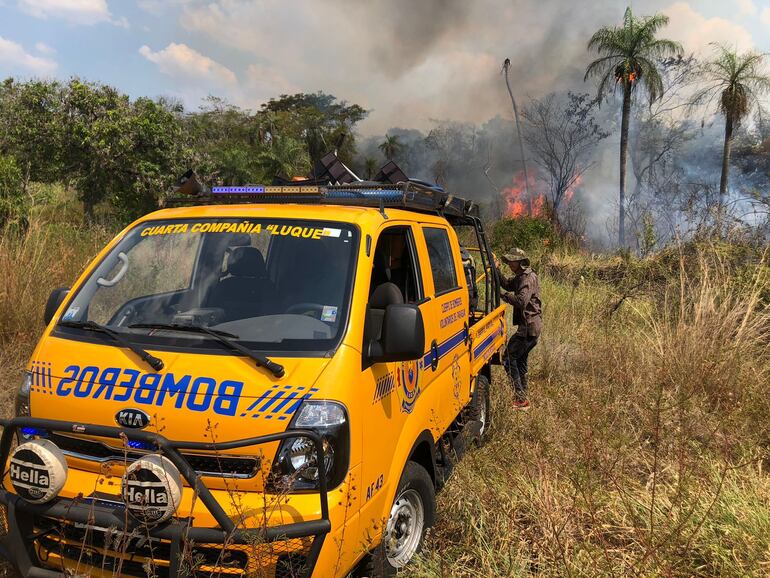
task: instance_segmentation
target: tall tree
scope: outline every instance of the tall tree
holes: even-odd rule
[[[518,138],[522,164],[524,175],[524,183],[528,206],[529,214],[532,215],[532,198],[529,189],[529,182],[525,154],[518,108],[512,91],[509,79],[509,72],[511,65],[510,59],[506,58],[503,63],[502,72],[504,72],[506,86],[511,100]]]
[[[764,70],[764,54],[750,51],[739,55],[735,50],[719,44],[713,44],[715,51],[714,58],[701,66],[701,76],[706,84],[694,97],[695,102],[712,104],[714,99],[719,98],[718,110],[725,117],[725,129],[720,187],[720,204],[724,204],[724,198],[728,190],[731,152],[735,130],[758,102],[761,94],[770,91],[770,77]]]
[[[610,136],[596,121],[595,113],[597,102],[586,94],[575,94],[570,92],[565,96],[558,96],[552,93],[541,99],[534,99],[523,111],[524,123],[524,137],[537,165],[542,169],[542,175],[549,186],[553,220],[558,224],[560,206],[570,190],[577,184],[582,176],[593,164],[590,159],[591,154],[601,140]]]
[[[389,161],[394,160],[401,152],[403,148],[400,138],[396,135],[391,135],[387,134],[384,141],[380,144],[378,148]]]
[[[377,160],[372,157],[364,157],[364,175],[366,180],[370,180],[376,175],[378,166],[377,165]]]
[[[355,152],[354,126],[366,117],[368,112],[359,105],[337,100],[335,96],[320,92],[311,94],[301,93],[290,95],[282,95],[277,99],[273,99],[262,105],[259,116],[269,115],[275,135],[287,137],[304,142],[312,165],[327,153],[334,149],[341,160],[346,163],[352,162]]]
[[[22,175],[21,190],[25,196],[30,196],[29,184],[33,180],[39,182],[52,182],[60,179],[63,145],[67,137],[63,128],[63,87],[56,81],[34,80],[19,82],[9,78],[0,84],[0,154],[12,154]]]
[[[310,170],[310,159],[303,143],[288,136],[273,138],[269,145],[258,155],[258,160],[266,175],[271,178],[279,175],[286,178],[305,175]]]
[[[193,162],[196,171],[204,181],[227,185],[261,182],[264,176],[257,159],[265,145],[265,130],[250,111],[239,108],[218,97],[208,96],[198,113],[185,115],[183,121],[194,150]]]
[[[639,86],[653,102],[663,91],[663,82],[658,69],[659,61],[667,56],[682,55],[681,44],[670,40],[657,38],[657,33],[670,21],[663,13],[645,17],[635,17],[629,6],[625,12],[623,22],[620,26],[605,26],[594,33],[587,46],[589,51],[596,51],[600,57],[588,65],[584,79],[598,78],[598,97],[600,101],[620,87],[622,94],[622,110],[620,152],[619,213],[618,241],[621,247],[625,247],[625,195],[629,129],[632,97]]]
[[[92,218],[97,204],[105,201],[123,217],[132,218],[156,208],[159,197],[170,188],[178,175],[188,166],[181,126],[174,109],[147,98],[138,98],[132,103],[129,98],[108,85],[86,83],[74,78],[67,84],[65,102],[66,112],[65,131],[70,136],[65,154],[65,164],[74,177],[74,181],[87,216]]]

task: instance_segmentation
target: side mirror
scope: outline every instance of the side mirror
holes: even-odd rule
[[[419,359],[424,354],[425,340],[424,326],[421,312],[417,305],[393,304],[387,306],[384,316],[380,341],[373,340],[369,343],[368,356],[371,362],[407,361]]]
[[[45,306],[43,319],[46,325],[49,325],[55,314],[69,292],[70,288],[58,288],[53,290],[48,299]]]

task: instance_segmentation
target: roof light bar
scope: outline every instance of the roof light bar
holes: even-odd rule
[[[439,187],[411,180],[401,183],[377,183],[369,182],[349,183],[341,185],[263,185],[215,186],[210,189],[211,193],[208,197],[191,195],[167,200],[170,205],[178,205],[194,203],[203,204],[242,203],[246,204],[263,203],[299,203],[330,204],[381,208],[387,207],[400,208],[430,213],[439,213],[448,217],[479,217],[479,208],[476,203],[451,195]]]

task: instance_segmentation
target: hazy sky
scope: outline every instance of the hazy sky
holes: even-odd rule
[[[323,90],[373,110],[361,128],[364,133],[380,132],[391,126],[428,127],[432,118],[479,122],[497,114],[510,115],[500,67],[504,57],[511,57],[514,89],[520,96],[536,96],[550,90],[579,87],[589,57],[584,48],[591,33],[601,25],[620,23],[627,1],[605,0],[331,0],[0,0],[0,76],[67,78],[74,75],[115,85],[133,96],[171,95],[182,99],[188,108],[196,108],[207,93],[222,96],[242,106],[256,108],[266,99],[286,92]],[[663,10],[672,19],[664,34],[683,43],[687,52],[706,52],[710,41],[728,42],[739,47],[770,51],[770,0],[640,0],[630,3],[639,15]]]

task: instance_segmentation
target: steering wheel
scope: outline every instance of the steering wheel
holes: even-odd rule
[[[284,312],[287,314],[294,314],[310,316],[320,320],[323,312],[324,306],[317,303],[307,302],[303,302],[292,305]]]

